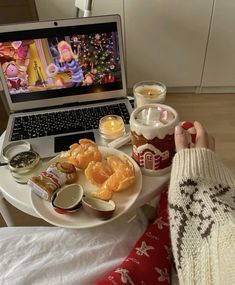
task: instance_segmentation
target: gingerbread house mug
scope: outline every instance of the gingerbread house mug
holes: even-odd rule
[[[172,159],[175,153],[174,130],[175,126],[179,124],[179,118],[178,114],[174,109],[167,105],[161,104],[147,104],[135,109],[132,113],[130,119],[130,125],[132,148],[132,156],[139,165],[143,173],[147,175],[161,175],[166,173],[170,170]]]

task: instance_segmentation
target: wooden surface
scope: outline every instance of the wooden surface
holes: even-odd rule
[[[201,122],[206,127],[207,131],[215,137],[216,148],[216,152],[221,158],[225,164],[229,167],[235,172],[235,94],[167,94],[167,98],[166,103],[174,108],[178,111],[181,121],[187,120],[192,122],[196,120]]]
[[[208,132],[215,137],[216,145],[216,152],[221,158],[223,162],[235,172],[235,94],[202,94],[198,95],[194,94],[167,94],[167,98],[165,103],[171,106],[177,110],[182,121],[184,120],[193,121],[197,120],[204,124]],[[35,225],[49,225],[41,219],[34,218],[23,213],[7,203],[6,203],[18,225],[32,226]],[[0,133],[6,128],[7,120],[7,116],[2,104],[0,102]],[[4,221],[0,217],[0,226],[5,226]]]
[[[183,94],[175,93],[173,94],[167,94],[167,98],[165,103],[171,106],[177,110],[182,121],[184,120],[193,121],[197,120],[204,124],[208,132],[209,132],[215,137],[216,143],[216,151],[223,161],[227,165],[235,171],[235,94]],[[8,118],[1,101],[0,102],[0,135],[6,127]]]

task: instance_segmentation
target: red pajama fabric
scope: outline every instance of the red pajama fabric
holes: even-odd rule
[[[170,285],[171,259],[171,254],[170,235],[168,219],[167,200],[167,192],[163,191],[161,196],[157,212],[157,218],[151,223],[132,249],[127,258],[116,268],[99,281],[94,284],[98,285],[117,285],[121,284],[136,285]]]

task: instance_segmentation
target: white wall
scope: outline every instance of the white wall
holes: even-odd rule
[[[50,20],[67,18],[71,18],[76,17],[76,12],[77,14],[76,8],[74,4],[76,0],[35,0],[36,8],[37,6],[38,15],[40,20]]]
[[[124,0],[93,0],[93,6],[92,15],[94,16],[101,15],[105,15],[118,14],[121,16],[122,22],[123,33],[125,32],[124,7]],[[83,15],[83,13],[78,14],[81,15]]]
[[[125,5],[126,50],[127,52],[127,72],[128,86],[131,87],[134,83],[142,80],[153,79],[164,82],[169,87],[194,87],[200,85],[205,55],[211,15],[213,0],[150,0],[146,1],[140,0],[126,0]]]
[[[135,82],[147,79],[154,79],[164,82],[167,86],[174,87],[194,87],[200,85],[203,67],[212,8],[213,0],[151,0],[146,1],[140,0],[94,0],[93,11],[93,15],[120,14],[122,19],[122,23],[125,41],[125,46],[127,65],[127,79],[128,87],[131,88]],[[62,0],[58,1],[54,0],[36,0],[40,20],[43,19],[54,19],[59,16],[68,17],[72,17],[76,14],[75,1]],[[82,17],[82,12],[78,14]]]
[[[204,72],[202,85],[206,87],[215,86],[213,87],[226,86],[235,86],[235,35],[234,31],[235,23],[235,0],[217,0],[214,9],[213,18],[209,40]]]
[[[76,0],[35,0],[36,5],[40,21],[41,20],[61,19],[64,18],[73,18],[78,16],[81,17],[83,16],[83,12],[80,10],[77,16],[77,9],[75,5]],[[119,14],[123,20],[122,24],[124,28],[124,0],[93,0],[93,7],[92,14],[93,16],[102,15]],[[84,2],[87,0],[83,0]]]
[[[77,16],[77,10],[75,4],[75,0],[35,0],[36,5],[40,21],[41,20],[47,20],[65,18],[72,18]],[[117,13],[123,16],[123,6],[124,0],[93,0],[93,15],[104,15],[115,14]],[[79,16],[83,15],[80,10]]]
[[[37,20],[37,17],[36,8],[34,4],[34,1],[30,0],[1,0],[0,3],[0,24],[14,23],[19,22],[30,21]]]

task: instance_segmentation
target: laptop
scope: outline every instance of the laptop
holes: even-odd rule
[[[69,19],[55,21],[35,22],[0,26],[0,76],[4,90],[3,95],[10,113],[4,141],[3,147],[12,142],[23,140],[28,141],[34,150],[39,153],[42,158],[51,157],[68,148],[71,144],[77,142],[81,138],[87,138],[95,140],[99,145],[105,145],[106,143],[99,134],[98,127],[99,120],[103,115],[114,114],[122,116],[127,129],[132,108],[127,96],[124,58],[120,16],[116,15]]]

